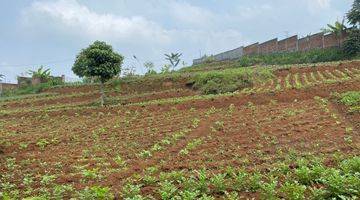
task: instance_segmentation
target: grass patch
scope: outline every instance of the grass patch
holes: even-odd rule
[[[266,81],[274,76],[270,68],[240,68],[238,69],[228,69],[220,71],[214,71],[198,73],[191,81],[195,89],[200,90],[204,94],[215,94],[233,92],[247,87],[251,87],[255,82],[261,82]]]

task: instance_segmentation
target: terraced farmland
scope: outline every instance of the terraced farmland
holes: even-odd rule
[[[274,78],[236,92],[216,95],[203,95],[182,84],[173,84],[166,89],[155,88],[135,93],[130,90],[119,90],[108,87],[109,106],[102,108],[94,104],[99,96],[94,86],[85,86],[51,89],[42,94],[0,100],[0,184],[3,197],[16,199],[28,197],[36,197],[46,199],[163,199],[304,199],[360,198],[360,105],[342,104],[341,95],[349,91],[360,92],[360,61],[314,66],[295,66],[291,68],[274,68]]]

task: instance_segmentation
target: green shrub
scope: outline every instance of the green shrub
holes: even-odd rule
[[[356,29],[352,30],[351,30],[349,35],[348,37],[345,41],[343,47],[343,49],[346,54],[347,55],[352,56],[356,55],[360,53],[360,30]]]
[[[86,188],[78,193],[79,195],[79,199],[90,200],[110,200],[114,198],[113,194],[111,193],[109,188],[105,187],[94,186],[90,188]]]
[[[33,86],[33,85],[21,87],[13,90],[5,90],[2,95],[2,96],[7,97],[19,95],[32,94],[37,94],[45,90],[46,89],[56,86],[58,86],[64,84],[60,81],[55,79],[51,79],[49,82],[36,85]]]
[[[341,97],[340,102],[348,106],[356,106],[360,105],[360,91],[351,91],[341,94]]]
[[[222,93],[233,92],[240,89],[251,86],[257,81],[265,81],[269,78],[273,76],[271,70],[267,68],[252,69],[248,68],[242,68],[238,69],[230,69],[219,71],[201,72],[196,75],[193,80],[194,85],[193,86],[194,88],[199,90],[205,94],[217,94]]]
[[[296,200],[300,200],[305,199],[304,193],[305,195],[306,186],[300,184],[296,182],[285,182],[285,184],[280,188],[280,192],[282,193],[286,200],[287,199]]]
[[[324,185],[326,190],[325,194],[325,198],[328,199],[344,199],[354,197],[360,195],[360,178],[356,175],[348,174],[344,174],[340,171],[335,169],[329,169],[323,176],[320,180],[320,182]]]
[[[341,169],[345,172],[348,173],[359,173],[360,175],[360,157],[353,157],[353,158],[345,160],[340,164]]]

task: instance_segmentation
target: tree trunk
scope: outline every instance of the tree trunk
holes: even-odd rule
[[[104,84],[101,80],[100,82],[100,94],[101,92],[100,100],[100,104],[102,108],[104,105],[105,94],[104,91]]]

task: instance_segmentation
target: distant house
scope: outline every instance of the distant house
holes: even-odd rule
[[[17,79],[18,83],[16,84],[20,87],[32,86],[37,85],[42,83],[46,83],[50,80],[56,81],[60,83],[65,83],[65,75],[60,76],[56,77],[51,75],[49,79],[43,79],[35,77],[26,77],[18,76]]]

